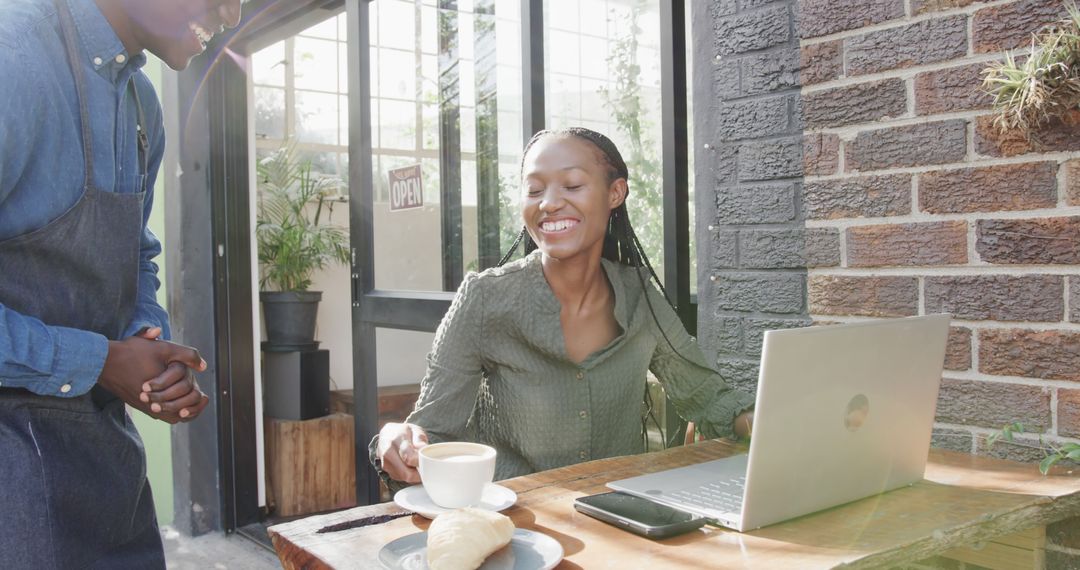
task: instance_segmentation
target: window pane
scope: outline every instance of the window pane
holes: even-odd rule
[[[545,0],[545,62],[550,63],[545,71],[546,118],[549,129],[579,125],[602,132],[615,142],[627,164],[630,174],[627,207],[633,226],[658,274],[663,275],[662,175],[659,0],[647,0],[631,3],[614,0]]]
[[[380,103],[380,119],[381,129],[380,144],[383,149],[415,150],[416,146],[415,140],[416,130],[416,107],[415,103],[383,99]]]
[[[414,50],[416,38],[415,23],[415,6],[413,2],[405,2],[397,0],[379,0],[380,10],[378,17],[379,23],[379,45],[383,47],[390,47],[410,51]]]
[[[338,45],[335,41],[298,37],[294,41],[294,62],[295,84],[297,89],[315,90],[330,92],[337,92],[338,88],[337,75],[339,71],[338,60]]]
[[[687,87],[686,91],[687,103],[687,116],[688,164],[689,221],[690,225],[689,231],[690,291],[691,295],[696,295],[698,290],[697,275],[697,250],[695,224],[695,162],[693,98],[692,80],[693,76],[693,47],[690,41],[692,25],[690,9],[685,9],[686,57],[686,67]]]
[[[323,39],[334,40],[338,39],[337,35],[338,23],[336,18],[330,18],[301,32],[300,36],[319,38]]]
[[[378,386],[394,386],[419,383],[426,371],[426,355],[430,351],[434,338],[434,333],[419,332],[378,327],[376,331],[376,354]]]
[[[338,144],[339,119],[338,114],[338,95],[303,91],[296,91],[296,134],[299,142],[322,144]]]
[[[374,183],[377,198],[373,206],[375,269],[375,288],[382,289],[439,291],[443,289],[442,283],[441,211],[439,202],[430,198],[438,196],[438,163],[424,165],[421,170],[424,189],[423,207],[409,209],[391,210],[389,179],[391,170],[416,164],[416,159],[409,157],[380,155],[374,158]]]
[[[495,250],[504,233],[503,222],[519,226],[515,200],[521,147],[521,118],[519,0],[476,0],[441,13],[454,21],[455,26],[441,27],[435,1],[400,3],[411,10],[407,16],[403,11],[389,28],[385,19],[380,21],[379,38],[373,45],[373,59],[378,60],[377,83],[373,82],[373,122],[378,122],[376,177],[376,248],[379,267],[397,266],[398,275],[376,268],[376,288],[442,291],[443,254],[440,180],[456,172],[460,179],[452,181],[461,193],[462,268],[466,270],[480,269],[481,234],[496,238]],[[390,211],[389,170],[420,163],[424,204],[423,208]],[[455,102],[440,101],[440,64],[456,75],[458,93]],[[440,117],[443,112],[457,114],[461,130],[453,140],[440,139]],[[407,21],[419,26],[419,36],[408,45],[389,38],[390,30],[400,31]],[[453,55],[439,53],[440,31],[455,33],[450,43],[457,47]],[[461,161],[449,175],[440,171],[440,157],[445,152]],[[487,206],[480,214],[481,195],[493,196],[498,207]],[[395,0],[379,0],[383,17],[396,5]],[[480,227],[481,222],[490,226],[487,230]]]
[[[416,96],[416,59],[414,53],[393,49],[379,49],[380,67],[380,78],[378,96],[413,100]]]
[[[255,84],[281,87],[285,87],[285,77],[286,67],[284,42],[279,42],[253,54],[252,59],[252,79]]]
[[[255,86],[254,91],[255,119],[255,133],[257,138],[264,139],[285,139],[285,91],[281,89]]]

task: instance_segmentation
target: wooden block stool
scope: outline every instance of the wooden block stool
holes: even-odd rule
[[[265,425],[269,502],[276,505],[277,516],[288,517],[351,507],[355,506],[355,469],[354,418],[349,414],[332,414],[321,418],[300,421],[282,420],[267,417]]]

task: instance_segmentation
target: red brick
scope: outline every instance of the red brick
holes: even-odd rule
[[[1080,159],[1074,159],[1064,163],[1064,167],[1066,175],[1065,192],[1067,204],[1073,206],[1080,205]]]
[[[810,38],[858,28],[883,22],[891,19],[902,18],[905,14],[903,2],[899,0],[799,0],[798,6],[799,18],[799,29],[803,38]]]
[[[977,116],[975,130],[975,149],[978,154],[999,157],[1006,157],[1038,152],[1073,151],[1080,150],[1080,111],[1073,110],[1061,118],[1055,119],[1027,134],[1019,130],[1003,132],[993,124],[994,115]]]
[[[1058,389],[1058,403],[1057,407],[1058,421],[1057,433],[1062,436],[1069,437],[1080,438],[1080,390],[1068,389]]]
[[[878,225],[854,227],[847,230],[847,266],[852,267],[945,265],[959,265],[967,262],[967,224],[963,221]]]
[[[1023,423],[1027,432],[1044,432],[1051,427],[1051,394],[1048,388],[999,382],[944,379],[941,382],[937,407],[936,421],[944,423],[995,428],[1017,421]]]
[[[1022,0],[979,10],[972,16],[972,38],[973,48],[976,53],[992,53],[1031,45],[1031,35],[1037,32],[1046,25],[1057,21],[1067,16],[1065,2],[1057,0]]]
[[[1057,205],[1057,165],[1054,161],[973,168],[952,169],[926,173],[919,177],[919,194],[920,210],[932,213],[956,213],[1051,208]]]
[[[975,454],[1024,463],[1039,463],[1045,456],[1042,444],[1036,436],[1014,436],[1014,442],[999,440],[992,446],[988,445],[985,435],[977,435]],[[982,566],[965,565],[965,570],[989,570]],[[1057,567],[1048,566],[1044,567],[1059,570]]]
[[[935,448],[947,449],[964,453],[971,453],[973,446],[973,435],[970,431],[959,429],[939,428],[935,428],[932,432],[931,446]],[[952,568],[947,566],[932,566],[937,569]],[[958,566],[954,570],[962,570]]]
[[[995,330],[980,330],[979,371],[987,374],[1058,380],[1080,381],[1080,333],[1060,330],[1038,331],[1019,329]]]
[[[912,316],[918,314],[918,287],[917,278],[900,276],[856,277],[815,275],[810,277],[808,289],[811,314],[886,317]]]
[[[1068,278],[1069,284],[1069,320],[1074,323],[1080,323],[1080,276],[1071,276]]]
[[[1006,275],[925,277],[925,291],[924,296],[926,312],[931,313],[944,312],[953,314],[957,318],[967,320],[1058,322],[1062,320],[1064,313],[1064,280],[1063,276],[1045,275],[1011,276]]]
[[[947,345],[944,367],[948,370],[961,371],[965,371],[971,368],[972,342],[972,333],[971,329],[964,327],[950,327]]]
[[[967,54],[967,17],[963,15],[954,15],[922,21],[898,27],[873,32],[845,39],[846,74],[850,77],[900,68],[904,68],[962,57]]]
[[[992,105],[993,98],[981,89],[982,71],[988,67],[988,63],[978,63],[919,73],[914,79],[916,115],[923,115],[988,108]]]
[[[977,225],[976,250],[983,261],[998,264],[1080,264],[1080,216],[1067,217],[996,220],[978,220]]]
[[[951,120],[864,131],[859,133],[845,148],[847,170],[865,171],[878,169],[943,164],[962,161],[967,153],[966,120]]]
[[[807,217],[811,219],[830,219],[860,217],[881,217],[907,214],[911,213],[911,175],[906,174],[879,176],[867,176],[810,182],[804,184],[804,207]]]
[[[975,0],[912,0],[912,12],[914,15],[963,7],[970,5]]]
[[[893,78],[814,92],[803,95],[803,119],[808,128],[838,127],[852,124],[871,122],[891,117],[899,117],[907,113],[907,98],[904,80]]]
[[[817,133],[805,135],[804,140],[804,151],[803,158],[805,175],[809,176],[816,175],[822,176],[836,173],[839,161],[839,151],[840,141],[838,135]]]
[[[836,40],[803,46],[800,51],[800,61],[801,65],[800,78],[803,85],[809,85],[823,82],[839,78],[843,70],[842,47],[842,40]]]

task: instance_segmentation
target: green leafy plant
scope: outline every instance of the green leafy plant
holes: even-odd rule
[[[339,189],[340,179],[312,172],[311,160],[301,160],[293,144],[287,144],[257,163],[258,196],[256,236],[260,269],[260,288],[281,291],[305,291],[310,287],[312,274],[333,262],[347,263],[349,259],[348,234],[342,227],[322,222],[323,215],[331,213],[333,203],[326,200]]]
[[[1045,454],[1045,458],[1039,463],[1039,470],[1045,476],[1052,466],[1062,460],[1069,460],[1073,461],[1080,460],[1080,444],[1070,442],[1058,445],[1053,442],[1045,441],[1040,433],[1038,446]],[[1004,426],[1001,430],[990,435],[986,441],[988,448],[993,446],[996,442],[1004,440],[1019,445],[1033,446],[1014,441],[1013,434],[1018,433],[1024,433],[1025,429],[1023,423],[1015,422]]]
[[[1030,135],[1041,126],[1056,118],[1064,117],[1071,110],[1080,110],[1080,8],[1071,0],[1066,5],[1068,17],[1033,34],[1030,52],[1023,61],[1006,52],[1004,60],[984,70],[983,89],[993,97],[996,113],[994,124],[1003,131],[1019,129]]]

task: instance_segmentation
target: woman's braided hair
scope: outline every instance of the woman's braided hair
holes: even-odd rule
[[[611,211],[601,257],[632,267],[647,269],[651,279],[659,288],[663,297],[671,307],[675,309],[631,225],[624,198],[623,203]],[[629,180],[628,168],[621,154],[613,142],[603,134],[583,127],[570,127],[557,130],[542,130],[536,133],[525,146],[522,156],[522,164],[532,146],[539,140],[548,136],[563,137],[575,137],[592,144],[599,152],[608,169],[608,184],[621,178]],[[671,342],[656,316],[644,277],[640,270],[634,272],[637,276],[650,312],[665,341],[677,355],[688,361],[693,362],[678,351]],[[524,227],[497,266],[502,266],[512,257],[520,244],[524,243],[524,255],[528,254],[538,248]],[[663,428],[654,416],[651,396],[646,388],[645,401],[649,416],[657,426],[663,437]],[[643,419],[643,434],[646,425]]]

